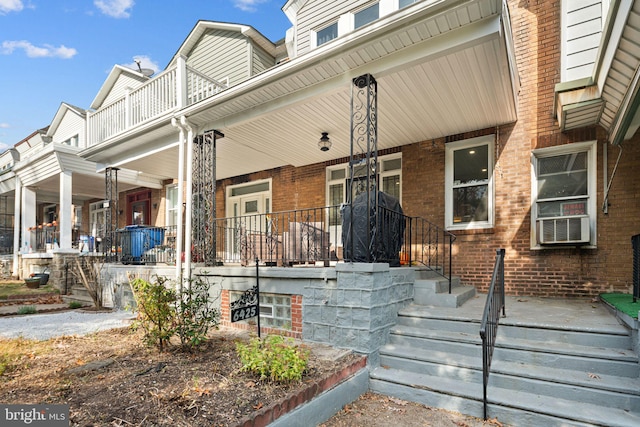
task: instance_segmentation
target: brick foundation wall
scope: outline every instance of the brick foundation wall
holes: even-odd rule
[[[302,338],[302,295],[291,295],[291,330],[268,327],[261,324],[261,334],[275,334],[300,339]],[[257,318],[250,319],[251,323],[243,322],[230,322],[230,299],[229,290],[223,289],[220,296],[221,304],[221,309],[220,325],[250,331],[257,333]]]

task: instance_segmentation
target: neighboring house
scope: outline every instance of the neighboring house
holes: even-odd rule
[[[383,0],[334,2],[291,0],[282,7],[293,25],[282,41],[270,42],[252,27],[199,20],[164,71],[152,76],[116,65],[87,112],[86,146],[79,147],[79,156],[96,166],[103,179],[117,169],[117,183],[125,183],[123,170],[135,171],[149,181],[136,187],[116,186],[118,194],[107,204],[118,219],[111,229],[134,223],[176,227],[175,242],[186,254],[176,259],[176,275],[200,261],[193,224],[198,214],[231,221],[258,214],[271,234],[271,214],[338,205],[348,200],[348,179],[368,175],[350,166],[353,78],[371,74],[376,81],[376,140],[379,188],[398,197],[406,215],[424,218],[455,235],[453,273],[480,290],[487,290],[496,248],[506,248],[507,291],[512,294],[550,296],[592,296],[604,291],[630,291],[632,272],[631,236],[639,233],[640,183],[634,168],[639,162],[637,72],[640,55],[636,33],[638,1],[596,1],[529,2],[489,0],[463,2]],[[329,234],[332,259],[343,257],[340,221],[330,214],[311,225]],[[216,140],[207,160],[216,159],[212,175],[202,174],[197,150],[215,130]],[[252,236],[253,241],[226,242],[221,260],[244,245],[260,246],[265,238]],[[319,149],[318,141],[324,132],[331,141],[328,151]],[[204,201],[207,211],[196,207],[213,190],[217,196]],[[203,175],[215,186],[203,186]]]

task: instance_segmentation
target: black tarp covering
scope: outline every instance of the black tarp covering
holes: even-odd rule
[[[398,199],[384,192],[378,192],[378,227],[376,227],[375,204],[374,195],[370,192],[371,215],[367,215],[367,193],[360,193],[353,202],[352,207],[345,205],[342,209],[342,238],[344,250],[344,260],[350,262],[383,262],[388,263],[393,267],[400,266],[400,252],[403,242],[403,236],[405,228],[405,222],[403,212]],[[366,236],[370,232],[373,237],[371,242]],[[367,247],[370,242],[371,248]]]

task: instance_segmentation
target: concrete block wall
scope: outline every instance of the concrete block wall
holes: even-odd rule
[[[369,363],[376,363],[378,350],[386,341],[391,327],[395,325],[398,310],[409,303],[413,297],[413,284],[415,273],[412,268],[390,268],[388,264],[340,263],[336,265],[337,280],[325,283],[321,282],[311,282],[304,288],[303,303],[303,338],[308,341],[324,343],[341,348],[350,349],[369,356]]]

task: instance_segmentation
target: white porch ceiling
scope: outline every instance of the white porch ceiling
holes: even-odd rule
[[[181,111],[175,117],[185,116],[198,133],[214,128],[226,135],[217,144],[217,178],[221,179],[287,165],[300,166],[346,157],[350,151],[351,79],[368,72],[377,80],[378,150],[508,123],[516,120],[517,79],[506,12],[500,0],[481,0],[453,4],[439,1],[434,7],[414,7],[388,20],[384,19],[369,28],[332,42]],[[130,133],[105,144],[103,150],[91,152],[91,159],[106,165],[120,166],[167,178],[178,176],[178,129],[170,125],[168,118],[149,125],[142,132]],[[316,146],[322,132],[328,132],[333,145],[328,152],[321,152]]]

